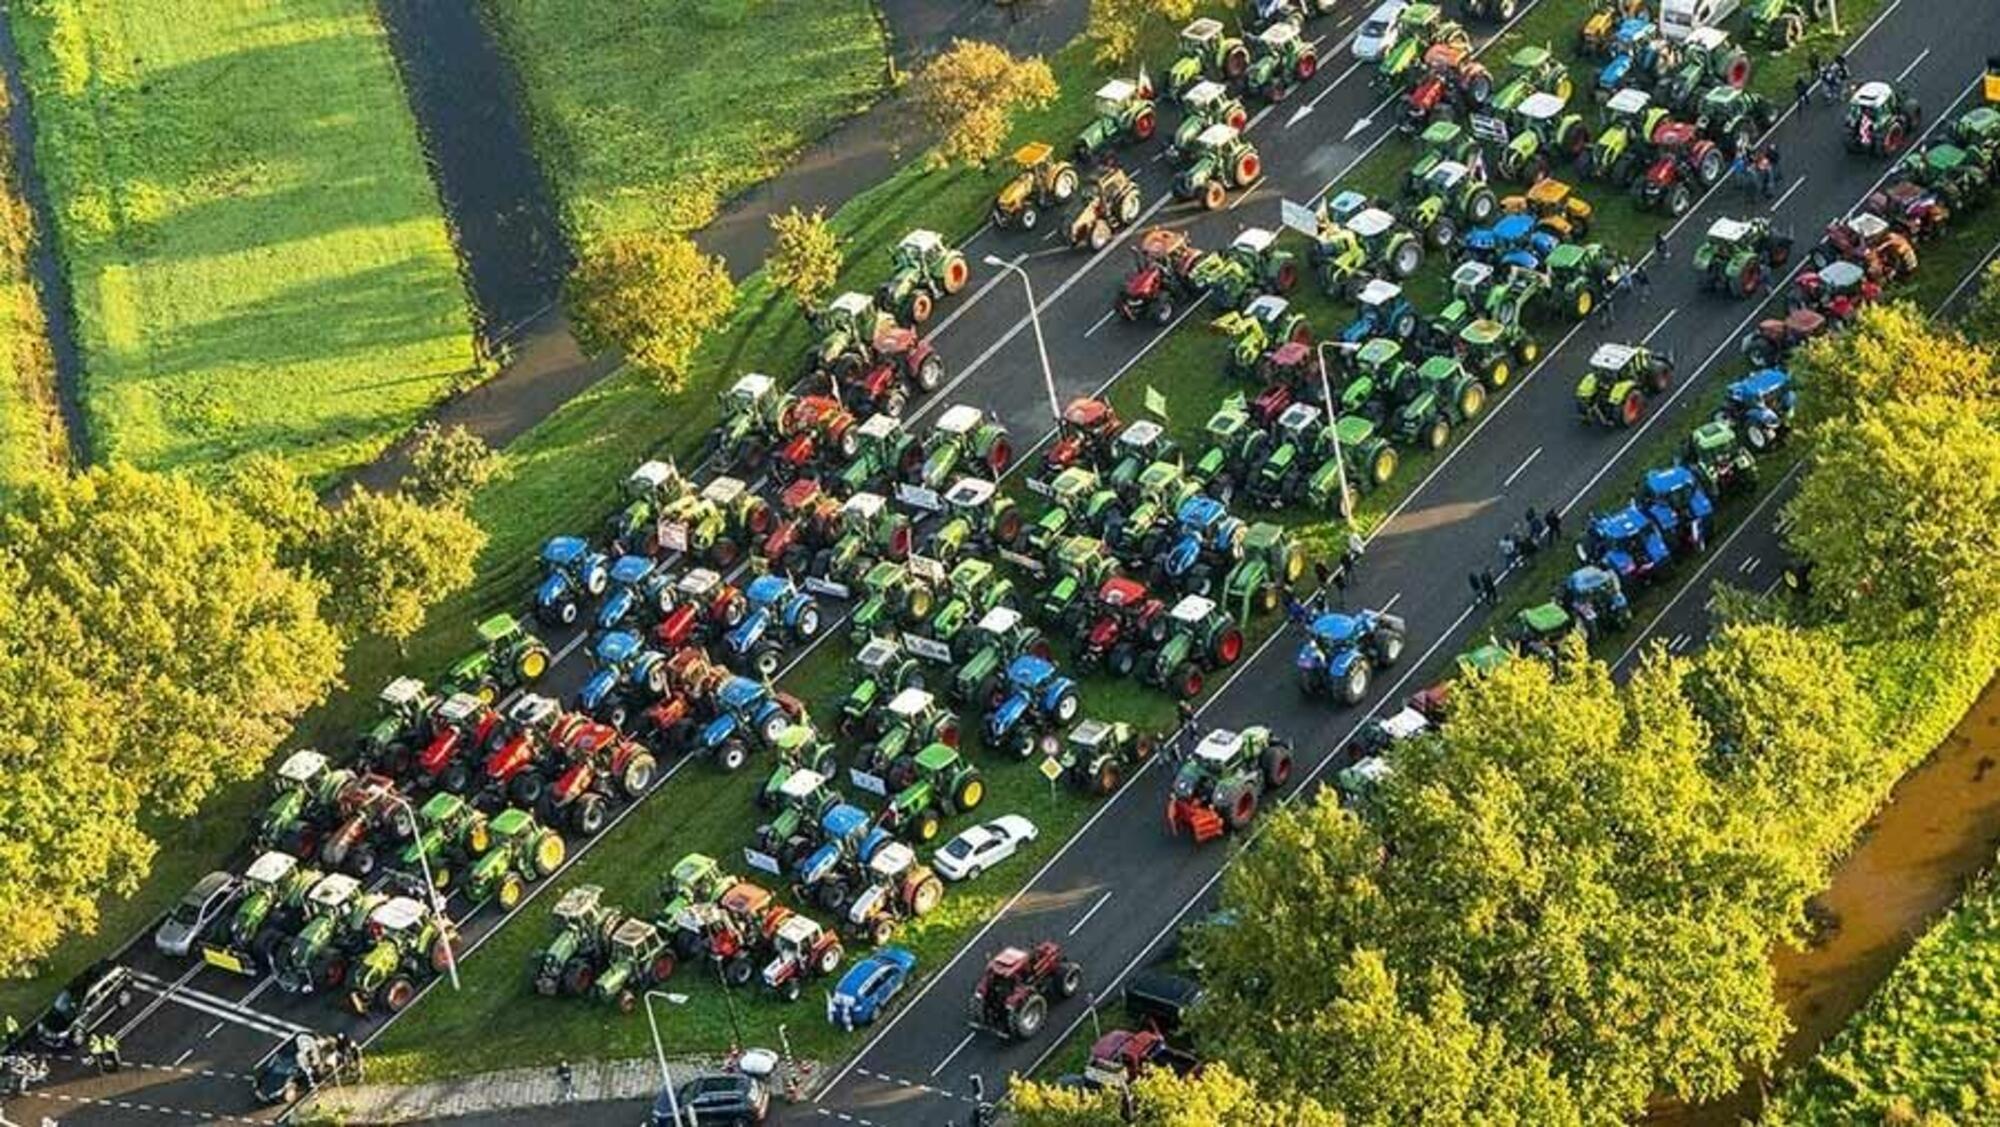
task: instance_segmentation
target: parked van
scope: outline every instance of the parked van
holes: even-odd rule
[[[1705,27],[1717,27],[1738,9],[1740,0],[1662,0],[1660,25],[1663,35],[1670,40],[1683,40],[1694,30]]]

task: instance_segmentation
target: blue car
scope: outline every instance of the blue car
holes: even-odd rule
[[[598,637],[591,654],[595,668],[577,694],[574,706],[578,710],[621,729],[635,705],[642,707],[663,695],[669,687],[668,667],[665,655],[644,645],[640,636],[620,630],[605,633]]]
[[[716,693],[714,700],[717,715],[702,729],[698,744],[699,750],[712,756],[723,769],[733,771],[743,766],[749,756],[752,740],[765,747],[772,747],[794,720],[793,715],[763,683],[745,677],[731,676]]]
[[[746,665],[763,677],[775,676],[782,665],[785,646],[789,643],[809,641],[818,634],[821,622],[817,601],[813,596],[799,590],[787,576],[769,574],[756,578],[744,591],[747,610],[741,622],[726,634],[724,639],[729,659],[740,667]]]
[[[1728,385],[1724,404],[1717,416],[1735,425],[1746,444],[1753,452],[1761,455],[1776,446],[1790,431],[1795,411],[1797,395],[1792,378],[1786,370],[1773,367],[1759,370]]]
[[[1637,504],[1633,503],[1608,514],[1593,514],[1587,522],[1583,538],[1575,545],[1580,562],[1599,565],[1614,573],[1627,586],[1648,581],[1662,574],[1672,555],[1666,539]]]
[[[1353,614],[1330,612],[1319,615],[1308,625],[1308,637],[1298,651],[1295,663],[1302,691],[1312,696],[1331,695],[1350,707],[1364,699],[1376,668],[1388,668],[1398,661],[1406,643],[1405,623],[1400,617],[1373,610],[1363,610]]]
[[[841,977],[827,1001],[827,1018],[834,1026],[847,1030],[871,1024],[885,1012],[891,1002],[907,983],[918,961],[913,953],[899,946],[884,946],[855,964]]]
[[[1081,707],[1076,682],[1060,674],[1050,661],[1028,653],[1014,659],[1007,668],[1005,694],[986,716],[986,736],[989,746],[1011,748],[1023,760],[1041,749],[1052,754],[1059,744],[1054,730],[1069,725]]]
[[[601,630],[616,630],[643,614],[648,621],[656,621],[672,609],[674,600],[673,578],[650,557],[625,554],[610,566],[608,591],[596,612],[596,627]]]
[[[1638,499],[1648,517],[1676,552],[1694,554],[1705,550],[1711,528],[1714,510],[1713,503],[1690,470],[1677,464],[1671,467],[1647,471]]]
[[[566,626],[576,622],[583,601],[601,596],[609,583],[609,563],[604,555],[595,551],[581,537],[559,536],[546,542],[540,553],[545,575],[536,589],[535,602],[537,615],[546,623]]]

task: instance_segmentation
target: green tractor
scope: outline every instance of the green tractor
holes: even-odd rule
[[[1201,455],[1187,467],[1189,477],[1201,483],[1208,493],[1226,502],[1232,499],[1238,486],[1251,468],[1259,464],[1271,440],[1269,434],[1250,418],[1244,398],[1240,393],[1227,398],[1204,424],[1206,446]]]
[[[359,882],[346,874],[328,874],[311,889],[306,898],[305,919],[294,937],[274,954],[273,975],[278,987],[288,993],[310,993],[337,988],[346,978],[349,960],[367,944],[367,916],[388,897],[382,894],[363,894]]]
[[[1937,195],[1949,209],[1955,212],[1971,210],[1984,203],[1991,191],[1993,173],[1989,166],[1966,149],[1948,141],[1934,141],[1909,153],[1898,166],[1899,171],[1909,180]]]
[[[921,463],[922,453],[917,440],[897,417],[879,413],[870,416],[852,429],[857,451],[838,472],[841,491],[851,495],[862,492],[882,492],[896,479],[913,474]]]
[[[1540,355],[1540,346],[1536,339],[1517,323],[1512,325],[1480,317],[1461,328],[1456,337],[1460,362],[1491,391],[1497,392],[1510,382],[1517,365],[1523,369],[1533,364]]]
[[[1605,107],[1605,124],[1589,148],[1587,168],[1589,176],[1621,186],[1629,186],[1652,159],[1652,139],[1660,126],[1672,120],[1672,114],[1667,108],[1654,104],[1648,91],[1635,87],[1626,87],[1612,95]]]
[[[960,631],[996,606],[1013,606],[1017,597],[1012,580],[1001,574],[993,562],[979,557],[971,557],[959,561],[947,575],[941,605],[928,622],[927,631],[931,638],[951,646]]]
[[[1482,412],[1486,401],[1487,389],[1452,356],[1432,356],[1418,366],[1412,378],[1406,380],[1394,390],[1394,411],[1391,434],[1396,441],[1406,444],[1420,443],[1431,451],[1442,449],[1448,442],[1454,426],[1468,422]]]
[[[429,741],[430,717],[436,705],[448,694],[434,694],[422,680],[401,675],[391,680],[379,692],[376,699],[377,718],[358,739],[356,748],[358,765],[363,770],[377,770],[392,776],[401,776],[409,772],[415,752]]]
[[[1424,246],[1422,237],[1401,223],[1387,210],[1371,206],[1358,211],[1342,225],[1360,241],[1370,270],[1398,281],[1407,280],[1421,267],[1424,256]]]
[[[1322,467],[1322,472],[1309,481],[1306,502],[1310,507],[1323,511],[1340,504],[1339,477],[1331,477],[1324,472],[1327,468],[1344,469],[1347,482],[1364,494],[1386,486],[1400,466],[1400,457],[1389,440],[1379,433],[1376,421],[1364,415],[1344,414],[1336,422],[1335,435],[1343,458],[1337,467]]]
[[[1278,246],[1276,233],[1266,228],[1250,227],[1240,232],[1222,255],[1210,257],[1209,261],[1224,260],[1241,268],[1232,278],[1226,278],[1210,290],[1222,305],[1230,309],[1245,309],[1256,298],[1266,295],[1281,295],[1289,292],[1297,283],[1298,267],[1294,253]]]
[[[906,560],[911,553],[914,537],[914,526],[909,516],[892,508],[881,494],[863,491],[854,493],[842,503],[836,525],[839,531],[832,547],[816,553],[810,572],[843,583],[856,581],[879,560]]]
[[[1673,358],[1640,345],[1607,342],[1598,346],[1589,358],[1588,370],[1576,386],[1575,399],[1579,416],[1587,422],[1608,427],[1628,428],[1637,424],[1643,416],[1649,398],[1662,394],[1671,386],[1674,369]]]
[[[1428,173],[1419,183],[1417,200],[1405,209],[1405,218],[1410,226],[1426,233],[1432,246],[1445,251],[1455,244],[1460,231],[1490,223],[1499,207],[1497,197],[1483,177],[1464,164],[1449,160],[1441,160],[1432,164]]]
[[[1831,6],[1831,0],[1749,0],[1745,12],[1748,42],[1780,51],[1788,50],[1804,36],[1812,23],[1825,18]]]
[[[1027,653],[1048,658],[1052,651],[1047,639],[1013,607],[995,606],[957,637],[954,648],[961,656],[953,669],[946,687],[947,698],[959,705],[984,710],[990,708],[1004,692],[1006,667],[1017,657]]]
[[[1167,823],[1171,834],[1187,831],[1199,845],[1232,830],[1243,831],[1250,825],[1262,800],[1286,784],[1292,776],[1293,756],[1290,745],[1263,726],[1253,726],[1240,731],[1218,728],[1209,730],[1175,775],[1167,809]]]
[[[608,523],[609,555],[614,558],[629,554],[652,556],[658,552],[657,525],[659,513],[678,498],[692,492],[693,484],[682,476],[671,461],[650,460],[635,468],[626,478],[623,488],[626,504]]]
[[[759,804],[768,807],[776,806],[787,782],[795,773],[808,772],[830,778],[840,769],[834,745],[822,738],[810,722],[787,725],[772,743],[776,761],[758,797]]]
[[[1754,491],[1757,480],[1757,462],[1755,454],[1743,443],[1733,424],[1725,418],[1717,418],[1699,425],[1690,434],[1683,447],[1681,460],[1693,474],[1704,491],[1713,499],[1731,494]]]
[[[304,921],[308,893],[325,877],[323,873],[302,865],[294,855],[272,849],[258,856],[242,873],[243,890],[225,928],[221,943],[203,944],[204,962],[240,974],[251,975],[271,968],[281,946]]]
[[[1391,388],[1404,381],[1413,363],[1404,356],[1404,346],[1398,339],[1387,337],[1378,337],[1370,340],[1351,356],[1353,372],[1339,393],[1339,408],[1346,412],[1380,413],[1376,406],[1385,400]]]
[[[1372,278],[1367,251],[1358,236],[1345,226],[1321,214],[1310,255],[1322,292],[1342,300],[1351,300]]]
[[[821,844],[821,822],[826,813],[842,803],[841,795],[829,785],[829,777],[809,768],[789,772],[779,783],[774,792],[767,792],[760,801],[775,812],[754,830],[752,849],[770,860],[764,861],[747,856],[756,867],[778,874],[790,870],[797,861],[808,855]]]
[[[926,538],[925,554],[949,565],[970,548],[983,554],[1019,548],[1026,530],[1025,518],[1018,503],[1011,497],[1000,492],[993,482],[983,478],[968,476],[957,479],[945,491],[942,498],[944,519]]]
[[[1240,37],[1228,35],[1220,21],[1209,17],[1200,17],[1187,24],[1179,34],[1178,54],[1169,66],[1166,77],[1166,89],[1170,96],[1180,99],[1205,80],[1233,86],[1242,79],[1249,68],[1250,58],[1248,47]]]
[[[427,871],[432,885],[441,891],[453,885],[460,870],[487,852],[492,842],[487,816],[458,795],[440,790],[417,811],[416,831],[400,854],[400,868],[406,875],[417,876]]]
[[[1553,166],[1566,161],[1573,161],[1587,150],[1592,140],[1591,133],[1581,114],[1568,110],[1567,100],[1544,90],[1527,95],[1503,120],[1508,135],[1497,159],[1497,170],[1503,179],[1530,182],[1544,178]]]
[[[1751,62],[1748,54],[1732,42],[1727,32],[1717,27],[1697,27],[1680,42],[1679,67],[1664,77],[1657,90],[1665,104],[1682,113],[1693,113],[1704,92],[1716,84],[1744,88],[1751,77]]]
[[[1085,718],[1076,722],[1067,734],[1058,760],[1065,778],[1074,786],[1098,797],[1108,796],[1117,790],[1126,776],[1143,765],[1157,749],[1158,742],[1152,735],[1140,732],[1127,722]]]
[[[1226,87],[1214,81],[1204,80],[1195,84],[1181,97],[1182,115],[1168,149],[1171,158],[1178,165],[1194,153],[1196,140],[1211,124],[1225,124],[1240,131],[1248,125],[1249,115],[1241,100],[1231,95]]]
[[[1582,321],[1610,294],[1615,283],[1618,265],[1603,245],[1598,243],[1564,243],[1552,250],[1545,261],[1550,289],[1560,308],[1573,320]]]
[[[1167,635],[1161,645],[1147,656],[1139,674],[1141,682],[1163,688],[1180,700],[1190,700],[1202,694],[1208,672],[1231,667],[1243,655],[1244,635],[1234,617],[1211,600],[1198,594],[1187,594],[1169,609]]]
[[[1250,621],[1254,615],[1275,611],[1280,604],[1282,593],[1304,581],[1306,573],[1306,553],[1294,535],[1283,526],[1261,521],[1249,525],[1240,542],[1241,556],[1228,573],[1222,588],[1222,604],[1240,621]]]
[[[890,794],[882,823],[907,840],[921,843],[935,839],[943,818],[970,811],[982,804],[986,788],[981,771],[963,757],[957,748],[935,742],[913,756],[898,760],[887,782]]]
[[[1151,419],[1135,419],[1119,432],[1112,444],[1111,465],[1105,477],[1105,483],[1123,499],[1128,498],[1139,488],[1141,478],[1148,467],[1164,462],[1181,463],[1179,448],[1163,426]],[[1269,297],[1253,302],[1249,316],[1262,320],[1265,310],[1275,308],[1274,319],[1262,321],[1266,325],[1289,331],[1294,324],[1293,317],[1282,312],[1286,304],[1282,298]]]
[[[1567,103],[1573,92],[1573,83],[1566,64],[1546,46],[1523,45],[1508,58],[1509,78],[1493,96],[1490,103],[1493,113],[1509,113],[1530,95],[1539,91],[1548,91]]]
[[[874,737],[862,746],[854,765],[861,771],[880,776],[891,775],[896,762],[933,743],[956,747],[960,740],[958,720],[954,713],[940,706],[933,694],[921,688],[907,688],[897,693],[863,725],[863,731],[874,731]]]
[[[1304,403],[1294,403],[1281,412],[1272,429],[1273,443],[1246,482],[1245,495],[1252,504],[1273,509],[1301,504],[1305,501],[1312,486],[1325,476],[1337,476],[1333,429],[1327,424],[1324,409]]]
[[[512,910],[525,897],[528,884],[550,876],[560,869],[567,855],[566,842],[559,832],[539,823],[532,813],[510,806],[488,822],[489,849],[473,863],[466,877],[467,896],[476,905],[495,900],[502,910]]]
[[[662,513],[660,527],[663,547],[704,560],[723,570],[734,565],[743,552],[740,536],[762,534],[771,518],[768,504],[741,479],[727,474],[714,477],[696,494],[686,495]]]
[[[2000,176],[2000,109],[1989,103],[1967,111],[1954,120],[1949,130],[1951,140],[1986,165],[1990,177]],[[1989,65],[1989,80],[2000,85],[2000,69]]]
[[[1067,537],[1081,533],[1096,534],[1102,531],[1117,511],[1120,501],[1118,493],[1104,484],[1099,474],[1082,465],[1073,465],[1060,472],[1048,485],[1046,494],[1049,504],[1027,534],[1029,550],[1038,556],[1044,556]]]
[[[996,419],[989,419],[981,408],[967,404],[955,404],[945,410],[925,437],[919,477],[921,485],[935,491],[963,472],[979,472],[996,481],[1012,461],[1013,448],[1004,425]]]
[[[1423,60],[1432,47],[1442,45],[1455,47],[1469,54],[1472,48],[1470,37],[1462,25],[1445,17],[1440,6],[1433,3],[1410,3],[1396,15],[1397,38],[1379,59],[1372,81],[1380,90],[1391,92],[1401,91],[1421,73]]]
[[[1230,347],[1225,370],[1230,376],[1241,379],[1261,379],[1267,373],[1270,353],[1284,343],[1293,342],[1310,345],[1311,329],[1304,313],[1293,309],[1285,298],[1263,294],[1241,311],[1232,310],[1215,319],[1210,325],[1230,337]],[[1153,458],[1144,463],[1134,463],[1134,473],[1139,464],[1146,464],[1159,459]]]
[[[1196,138],[1187,162],[1174,179],[1173,186],[1176,197],[1185,200],[1198,200],[1206,210],[1218,210],[1226,202],[1228,190],[1248,188],[1261,177],[1261,159],[1255,147],[1241,136],[1238,130],[1223,122],[1206,127]]]
[[[1253,56],[1244,76],[1246,89],[1267,102],[1281,101],[1316,73],[1319,60],[1316,46],[1303,38],[1297,25],[1281,21],[1265,28],[1252,40]]]
[[[862,293],[847,291],[837,296],[824,307],[814,312],[808,317],[817,339],[808,351],[809,370],[828,373],[844,384],[870,365],[873,358],[873,343],[878,336],[896,326],[896,318],[879,307],[874,299]]]
[[[1545,306],[1557,296],[1550,273],[1515,264],[1486,292],[1484,306],[1486,316],[1505,324],[1522,322],[1531,310]]]
[[[662,882],[660,893],[663,907],[657,917],[671,927],[676,948],[683,957],[691,957],[701,949],[703,937],[699,931],[682,927],[688,912],[697,905],[710,905],[718,901],[727,890],[738,883],[738,878],[726,872],[713,857],[699,853],[689,853],[677,860]]]
[[[1760,292],[1771,274],[1789,262],[1792,239],[1776,232],[1768,218],[1760,216],[1743,221],[1726,216],[1714,220],[1693,253],[1691,261],[1704,289],[1744,297]]]
[[[357,961],[351,970],[349,1002],[356,1013],[366,1014],[374,1010],[397,1014],[407,1007],[419,994],[419,984],[454,966],[459,939],[455,926],[446,916],[414,899],[398,895],[376,906],[366,924],[375,942]]]
[[[677,967],[677,957],[668,937],[652,922],[636,917],[627,917],[614,928],[607,941],[605,958],[591,991],[592,1000],[613,1003],[622,1014],[636,1011],[643,992],[667,982]]]
[[[933,585],[913,572],[909,564],[886,559],[875,563],[862,575],[855,593],[856,601],[849,618],[851,639],[858,645],[875,635],[914,627],[929,619],[936,605],[937,593]]]
[[[965,254],[949,244],[935,231],[919,229],[907,233],[892,251],[890,278],[881,285],[878,297],[881,306],[890,310],[897,319],[913,325],[927,322],[939,298],[959,293],[970,280],[970,267]]]
[[[1138,83],[1115,78],[1108,81],[1096,92],[1096,115],[1084,128],[1074,145],[1074,156],[1079,165],[1094,162],[1115,146],[1134,141],[1143,142],[1151,139],[1159,125],[1151,85],[1142,77]]]
[[[1044,620],[1059,623],[1065,632],[1080,630],[1090,609],[1093,595],[1106,580],[1118,574],[1119,564],[1108,545],[1099,537],[1078,535],[1063,538],[1046,557],[1047,583],[1040,600],[1039,610]]]
[[[278,849],[295,855],[307,852],[316,830],[336,823],[340,796],[354,779],[353,771],[333,768],[323,753],[302,748],[290,754],[273,773],[271,784],[272,798],[256,816],[253,831],[253,844],[260,850]]]
[[[446,694],[469,693],[488,703],[537,681],[548,668],[552,655],[546,643],[525,628],[522,622],[511,614],[500,613],[481,621],[475,629],[482,643],[480,648],[461,658],[450,667],[441,687]]]
[[[610,937],[626,917],[624,911],[603,902],[604,888],[596,885],[580,885],[565,891],[550,913],[556,924],[555,934],[530,958],[529,975],[535,992],[545,997],[587,995],[596,980],[598,969],[608,954]]]
[[[1417,197],[1430,193],[1426,183],[1436,164],[1446,161],[1471,166],[1483,160],[1479,141],[1465,127],[1454,121],[1440,120],[1429,124],[1418,137],[1419,155],[1405,175],[1403,190],[1406,195]]]
[[[1713,87],[1703,94],[1696,123],[1699,131],[1720,146],[1732,157],[1749,155],[1756,141],[1776,120],[1776,110],[1763,95],[1725,84]]]

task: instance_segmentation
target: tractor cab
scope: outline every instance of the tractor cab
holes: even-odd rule
[[[1539,133],[1552,133],[1554,124],[1566,108],[1565,100],[1551,93],[1538,91],[1529,95],[1520,102],[1515,111],[1521,120],[1525,129]]]
[[[1228,729],[1217,728],[1209,730],[1198,743],[1190,760],[1209,771],[1219,773],[1232,767],[1241,759],[1246,745],[1242,733]]]
[[[1523,609],[1516,614],[1507,631],[1509,641],[1525,652],[1549,660],[1554,659],[1562,639],[1572,632],[1575,625],[1569,613],[1556,603],[1546,602]]]
[[[346,873],[332,873],[321,878],[308,892],[305,899],[305,907],[308,918],[335,917],[347,909],[361,893],[360,881]]]
[[[1606,104],[1606,111],[1611,121],[1629,129],[1639,126],[1652,106],[1651,92],[1637,87],[1626,87],[1616,92]]]
[[[288,756],[275,772],[274,790],[308,790],[315,786],[328,770],[329,762],[322,753],[309,749],[301,749]]]
[[[272,850],[259,855],[243,872],[243,880],[248,889],[276,889],[287,881],[300,866],[300,859],[287,852]]]
[[[1149,467],[1174,455],[1174,447],[1163,426],[1151,419],[1138,419],[1127,425],[1115,438],[1116,458],[1114,464],[1114,483],[1131,476],[1135,485]]]
[[[1622,630],[1630,621],[1630,606],[1616,574],[1604,568],[1588,565],[1574,570],[1562,582],[1561,601],[1589,638],[1595,638],[1608,631]]]
[[[1478,305],[1492,284],[1495,272],[1493,266],[1481,261],[1470,259],[1457,265],[1450,275],[1451,292],[1455,298]]]
[[[676,494],[685,486],[685,482],[672,462],[661,460],[650,460],[641,464],[629,474],[624,484],[624,489],[629,500],[659,502]]]
[[[1622,374],[1638,355],[1640,350],[1631,345],[1614,342],[1607,342],[1597,346],[1588,360],[1588,367],[1602,378],[1615,378]]]
[[[1581,562],[1599,564],[1619,575],[1622,580],[1643,581],[1655,575],[1670,559],[1671,553],[1664,538],[1636,504],[1630,504],[1609,514],[1593,515],[1588,522],[1585,536],[1575,547]]]
[[[1270,252],[1276,241],[1276,234],[1269,229],[1260,227],[1246,227],[1231,242],[1229,250],[1247,264],[1254,264],[1260,261]]]
[[[747,373],[739,378],[723,396],[723,409],[725,416],[745,416],[755,418],[769,418],[773,413],[773,402],[777,394],[775,382],[770,376],[759,373]]]
[[[1150,100],[1151,92],[1126,79],[1113,78],[1104,83],[1095,94],[1095,112],[1099,117],[1116,120],[1124,116],[1135,103]]]
[[[1640,500],[1648,517],[1670,543],[1681,549],[1698,553],[1705,548],[1714,510],[1712,500],[1701,487],[1691,470],[1677,464],[1646,472],[1641,489]]]

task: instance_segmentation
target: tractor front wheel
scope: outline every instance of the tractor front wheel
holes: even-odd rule
[[[1348,672],[1340,681],[1339,689],[1342,702],[1349,706],[1358,705],[1365,697],[1371,682],[1371,671],[1366,660],[1357,658],[1350,666]]]
[[[1293,769],[1293,758],[1289,747],[1281,744],[1274,744],[1264,751],[1261,764],[1264,777],[1268,787],[1274,790],[1284,786],[1290,779]]]
[[[1047,1002],[1041,995],[1030,993],[1008,1014],[1008,1030],[1015,1038],[1023,1040],[1030,1039],[1038,1033],[1045,1021],[1047,1013]]]

